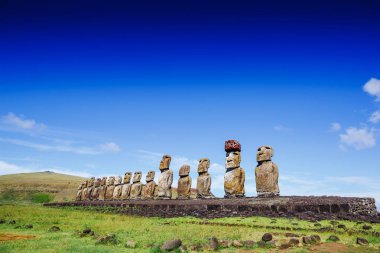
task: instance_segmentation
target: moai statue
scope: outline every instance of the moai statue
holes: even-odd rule
[[[157,198],[162,199],[171,199],[172,195],[172,191],[171,187],[173,180],[173,172],[169,169],[171,160],[171,156],[167,155],[164,155],[161,160],[159,168],[161,172],[161,173],[158,180],[158,185]]]
[[[114,182],[115,184],[115,178],[116,177],[112,176],[108,178],[107,183],[105,198],[107,200],[112,200],[113,196],[113,194],[115,187]]]
[[[102,177],[102,178],[100,182],[99,193],[98,200],[105,200],[106,187],[108,186],[106,186],[107,182],[107,177]]]
[[[197,198],[214,198],[214,196],[211,192],[211,177],[209,173],[208,174],[208,170],[210,166],[210,160],[207,158],[203,158],[199,160],[198,169],[198,173],[199,175],[197,179]]]
[[[87,190],[88,192],[87,185],[88,187],[89,180],[85,180],[83,183],[83,188],[81,198],[82,201],[87,199]]]
[[[76,201],[80,201],[82,198],[82,192],[84,188],[84,182],[80,183],[78,188],[77,190]]]
[[[98,200],[99,198],[100,189],[101,179],[99,178],[97,178],[94,183],[94,189],[92,190],[91,197],[92,200]]]
[[[142,191],[142,183],[140,181],[142,176],[142,172],[135,172],[133,178],[133,183],[131,187],[130,195],[130,199],[136,199],[140,198]]]
[[[225,166],[226,168],[226,172],[224,178],[224,182],[225,198],[233,198],[244,197],[245,193],[244,185],[245,179],[245,173],[244,169],[240,167],[241,157],[241,146],[239,142],[235,140],[228,140],[225,142],[226,160]]]
[[[146,184],[143,188],[143,198],[150,199],[154,197],[155,190],[156,186],[156,184],[154,180],[155,175],[155,171],[149,171],[146,176]]]
[[[132,175],[132,173],[130,172],[126,172],[124,176],[124,180],[122,188],[121,199],[123,199],[124,200],[129,198],[130,194],[131,186],[130,182]]]
[[[87,200],[91,200],[92,198],[92,192],[94,188],[95,178],[96,177],[91,177],[89,181],[87,186],[86,197]]]
[[[262,146],[258,148],[257,156],[257,160],[258,164],[255,170],[256,188],[258,198],[259,197],[272,197],[279,196],[278,175],[279,177],[278,169],[277,165],[270,160],[274,154],[272,147],[268,146]]]
[[[116,200],[120,199],[122,190],[122,177],[120,176],[116,176],[114,184],[115,186],[113,194],[113,199]]]
[[[191,194],[191,190],[192,180],[190,176],[189,177],[190,170],[190,166],[188,165],[182,165],[180,168],[179,173],[180,179],[179,177],[177,191],[178,195],[178,199],[189,199]]]

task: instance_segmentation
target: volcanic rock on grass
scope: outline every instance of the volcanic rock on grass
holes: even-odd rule
[[[368,225],[363,225],[363,227],[361,227],[365,230],[369,230],[373,228],[372,227]]]
[[[301,237],[297,234],[291,233],[285,233],[285,236],[288,237]]]
[[[242,242],[238,240],[235,240],[232,242],[232,246],[235,247],[243,247],[243,243]]]
[[[87,228],[83,230],[82,233],[85,234],[89,234],[93,231],[89,228]]]
[[[5,222],[5,220],[1,219],[0,220],[0,224],[4,224]]]
[[[30,229],[34,228],[33,227],[33,225],[31,224],[26,224],[28,225],[24,225],[23,228]]]
[[[288,244],[290,244],[292,246],[298,246],[300,241],[298,239],[292,238],[290,239]]]
[[[339,237],[335,235],[330,235],[328,239],[326,240],[333,242],[335,242],[340,241]]]
[[[339,224],[337,227],[341,229],[346,229],[346,226],[343,224]]]
[[[321,239],[319,235],[313,235],[309,236],[311,237],[313,243],[316,244],[322,241],[321,240]]]
[[[369,243],[366,239],[358,237],[356,241],[357,244],[362,245],[368,245]]]
[[[255,242],[252,240],[245,240],[247,241],[243,241],[243,243],[244,247],[251,248],[254,246]]]
[[[267,242],[272,240],[273,238],[272,234],[269,233],[265,233],[262,237],[262,241]]]
[[[115,234],[108,234],[108,235],[101,237],[97,240],[96,244],[111,245],[115,245],[119,243],[119,242]]]
[[[291,245],[287,243],[284,243],[280,245],[279,249],[283,250],[281,249],[287,249],[291,247]]]
[[[214,251],[217,251],[219,247],[219,242],[217,238],[215,237],[211,237],[213,238],[209,238],[210,249]]]
[[[166,251],[170,251],[180,247],[182,245],[182,241],[179,239],[174,239],[176,240],[171,240],[167,241],[162,245],[161,249]]]
[[[60,228],[57,226],[53,226],[47,231],[51,232],[55,232],[60,231]]]
[[[16,224],[16,221],[14,220],[9,220],[8,223],[11,224]]]

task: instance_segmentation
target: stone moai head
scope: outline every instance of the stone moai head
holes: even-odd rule
[[[150,182],[154,180],[155,175],[155,171],[148,171],[147,175],[146,176],[146,182]]]
[[[210,166],[210,160],[207,158],[202,158],[199,160],[198,167],[198,173],[208,172],[208,170]]]
[[[225,165],[226,169],[231,169],[240,167],[241,157],[241,146],[239,142],[235,140],[227,140],[225,143],[226,158],[226,162]]]
[[[126,184],[130,183],[130,181],[132,177],[132,173],[130,172],[126,172],[124,176],[124,184]]]
[[[140,182],[142,176],[142,172],[135,172],[133,176],[133,183],[137,183]]]
[[[108,178],[107,185],[108,186],[114,185],[115,179],[115,178],[116,177],[112,176]]]
[[[179,172],[179,176],[182,177],[189,176],[190,170],[190,166],[188,165],[182,165],[180,168]]]
[[[257,161],[259,162],[266,161],[270,161],[274,154],[274,151],[272,147],[268,146],[261,146],[258,148],[257,157]]]
[[[100,185],[103,186],[107,185],[107,177],[102,177]]]
[[[164,155],[162,158],[161,162],[160,163],[159,169],[162,171],[168,169],[169,169],[171,160],[171,156],[169,155]]]
[[[94,183],[95,188],[96,187],[99,187],[101,184],[101,179],[99,178],[97,178]]]
[[[120,176],[116,176],[115,178],[114,185],[120,185],[122,182],[122,177]]]

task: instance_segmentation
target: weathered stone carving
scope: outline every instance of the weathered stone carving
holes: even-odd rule
[[[89,181],[88,182],[86,194],[86,198],[87,200],[91,200],[92,198],[92,192],[94,188],[95,177],[91,177]]]
[[[107,181],[107,185],[105,197],[106,200],[112,200],[113,197],[113,193],[115,188],[114,182],[115,184],[115,178],[116,177],[113,176],[109,177]]]
[[[106,187],[107,181],[107,177],[102,177],[100,184],[99,191],[99,195],[98,200],[104,200],[105,198],[106,189],[107,185]]]
[[[142,176],[142,172],[135,172],[133,178],[133,183],[131,187],[130,196],[131,199],[137,199],[141,196],[142,188],[142,183],[140,181]]]
[[[173,180],[173,173],[169,168],[171,160],[171,156],[167,155],[164,155],[160,163],[159,170],[160,168],[161,173],[158,180],[158,185],[157,198],[164,199],[171,199],[172,195],[172,191],[171,187]]]
[[[116,176],[114,184],[115,186],[113,194],[113,199],[116,200],[120,199],[122,190],[122,177],[120,176]]]
[[[257,160],[258,164],[255,170],[256,188],[258,198],[259,197],[270,197],[279,196],[278,175],[279,177],[278,169],[277,165],[270,160],[274,154],[273,148],[269,146],[262,146],[258,148],[257,156]]]
[[[150,171],[147,173],[146,180],[146,184],[143,188],[143,198],[147,198],[148,199],[153,198],[155,193],[156,185],[155,180],[154,182],[155,173],[154,171]]]
[[[245,193],[244,185],[245,179],[245,173],[244,169],[240,167],[241,157],[241,146],[239,142],[235,140],[228,140],[225,142],[226,160],[225,166],[226,168],[226,172],[224,178],[224,182],[225,198],[233,198],[244,197]]]
[[[85,182],[81,182],[83,183],[80,183],[77,190],[76,201],[78,201],[82,200],[82,192],[85,187]]]
[[[99,198],[100,189],[101,179],[99,178],[97,178],[94,183],[94,189],[92,190],[91,197],[92,200],[98,200]]]
[[[81,200],[85,200],[87,199],[86,195],[87,197],[87,188],[89,180],[85,180],[83,183],[83,187],[82,191]]]
[[[132,173],[130,172],[126,172],[124,176],[124,182],[122,188],[121,199],[123,199],[124,200],[129,198],[131,187],[130,181],[132,176]]]
[[[191,194],[191,190],[192,180],[190,176],[189,177],[190,170],[190,166],[188,165],[182,165],[179,171],[179,175],[180,177],[178,181],[177,194],[178,192],[178,199],[189,199]]]
[[[207,158],[203,158],[199,160],[198,169],[198,173],[199,175],[197,179],[197,197],[200,198],[214,198],[214,196],[211,192],[211,177],[209,173],[208,174],[208,170],[210,166],[210,160]]]

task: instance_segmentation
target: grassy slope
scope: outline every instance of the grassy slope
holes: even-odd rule
[[[275,233],[274,239],[279,243],[286,239],[283,234],[288,231],[263,228],[268,225],[275,225],[281,227],[298,227],[304,230],[289,232],[308,235],[315,234],[313,223],[292,219],[276,219],[276,224],[271,223],[273,219],[258,217],[253,217],[244,219],[238,218],[229,218],[209,220],[213,225],[191,224],[195,222],[199,222],[203,220],[189,217],[168,219],[160,218],[149,218],[103,213],[85,210],[77,210],[70,208],[49,208],[38,205],[23,205],[2,205],[0,209],[0,219],[15,219],[17,225],[4,224],[0,224],[0,236],[4,234],[35,235],[36,239],[0,242],[0,252],[79,252],[158,252],[156,247],[166,240],[178,238],[182,239],[183,243],[188,246],[197,243],[206,243],[208,238],[214,236],[219,239],[238,240],[251,240],[258,241],[265,232]],[[342,233],[338,235],[343,243],[349,246],[349,252],[380,252],[380,239],[375,237],[355,234]],[[95,245],[96,239],[89,236],[81,238],[78,233],[87,227],[91,228],[99,235],[105,235],[109,233],[115,233],[120,242],[117,246]],[[370,247],[356,247],[355,242],[357,235],[366,238],[370,241]],[[134,240],[137,244],[137,249],[126,249],[123,244],[128,240]],[[359,227],[355,222],[339,221],[341,225],[344,224],[349,228]],[[53,233],[47,232],[49,228],[54,225],[59,226],[63,231]],[[33,224],[33,229],[16,229],[15,226],[25,224]],[[308,252],[306,247],[298,247],[286,252]],[[324,243],[333,232],[319,233]],[[380,231],[380,225],[372,224],[374,230]],[[237,252],[235,247],[221,252]],[[327,227],[331,224],[327,221],[322,221],[322,225]],[[255,252],[270,251],[255,248]],[[231,224],[231,226],[222,226],[217,223]],[[263,227],[251,228],[250,224]],[[244,252],[253,252],[246,249]],[[249,226],[241,226],[242,223]]]
[[[4,175],[0,176],[0,192],[8,191],[13,189],[20,197],[25,196],[26,193],[31,192],[44,192],[52,194],[55,196],[54,201],[61,201],[67,199],[69,200],[75,198],[76,190],[80,182],[84,181],[85,179],[81,177],[62,174],[50,172],[37,172],[35,173],[25,173]]]

